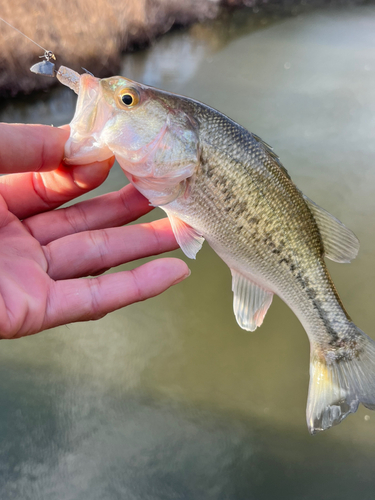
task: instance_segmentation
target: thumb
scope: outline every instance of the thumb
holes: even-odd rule
[[[107,177],[111,168],[116,158],[112,157],[104,161],[97,162],[86,165],[68,166],[64,166],[65,169],[71,172],[72,178],[75,185],[82,190],[87,191],[95,188],[101,184]]]

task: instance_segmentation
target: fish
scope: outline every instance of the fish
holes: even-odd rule
[[[233,305],[235,317],[241,328],[252,332],[261,325],[276,293],[295,313],[307,333],[310,343],[310,377],[306,414],[307,425],[311,434],[328,429],[356,411],[361,402],[368,409],[375,410],[375,342],[355,325],[343,305],[325,264],[325,258],[341,263],[348,263],[356,257],[359,249],[359,240],[343,223],[312,201],[298,189],[272,148],[264,141],[222,113],[199,101],[142,84],[120,76],[99,79],[89,74],[79,75],[66,68],[60,72],[60,80],[78,93],[77,106],[72,120],[70,137],[65,147],[65,163],[70,164],[85,164],[115,156],[128,179],[149,201],[151,205],[160,207],[167,215],[178,244],[187,257],[194,259],[205,240],[229,267],[232,275]]]

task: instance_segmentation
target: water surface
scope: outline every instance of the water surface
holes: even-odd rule
[[[238,328],[232,312],[230,271],[206,244],[195,261],[188,261],[193,273],[188,280],[159,297],[116,312],[99,321],[60,327],[23,340],[0,343],[0,499],[98,500],[211,499],[245,500],[282,499],[373,499],[375,484],[375,414],[363,408],[337,427],[312,438],[307,432],[305,414],[308,382],[309,344],[301,325],[287,306],[276,297],[262,327],[252,334]],[[289,17],[242,11],[224,20],[170,33],[146,50],[125,56],[122,75],[196,98],[222,111],[271,144],[298,186],[310,197],[346,223],[362,241],[359,256],[350,266],[328,263],[337,288],[354,322],[374,339],[375,225],[375,7],[369,5],[312,11]],[[66,88],[3,105],[0,120],[61,124],[71,120],[76,96]],[[118,189],[126,180],[117,168],[96,194]],[[145,220],[162,215],[156,210]]]

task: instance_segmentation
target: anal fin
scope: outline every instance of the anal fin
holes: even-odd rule
[[[262,324],[264,318],[272,302],[273,293],[261,287],[253,282],[242,274],[231,268],[232,278],[232,289],[234,294],[233,301],[233,308],[236,319],[240,327],[249,331],[253,331]]]
[[[178,243],[180,247],[184,253],[188,258],[195,259],[198,252],[201,248],[205,239],[192,227],[177,217],[173,215],[167,210],[166,211],[164,207],[160,207],[167,213],[173,232]]]

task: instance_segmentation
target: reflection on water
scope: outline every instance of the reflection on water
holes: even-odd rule
[[[193,276],[159,298],[111,314],[99,322],[71,325],[18,341],[0,343],[0,499],[18,498],[68,500],[137,499],[305,499],[374,498],[375,414],[362,408],[339,426],[313,438],[307,432],[304,413],[307,394],[309,353],[306,335],[291,311],[276,298],[261,329],[252,334],[242,331],[235,322],[231,307],[230,272],[206,244],[195,262],[189,261]],[[375,7],[364,6],[312,12],[262,23],[245,11],[231,19],[169,34],[148,50],[125,56],[123,71],[126,76],[207,102],[226,113],[273,145],[297,185],[310,197],[344,221],[362,241],[359,257],[350,266],[329,264],[344,303],[358,326],[374,337],[373,289],[375,282],[374,190],[375,180]],[[62,124],[71,118],[76,97],[66,89],[56,89],[52,95],[12,102],[2,109],[1,120]],[[99,192],[117,189],[126,181],[116,168]]]

